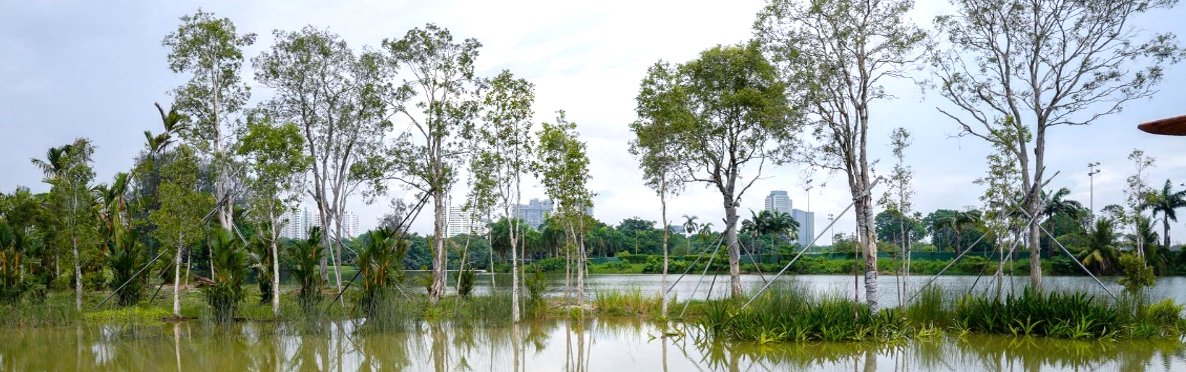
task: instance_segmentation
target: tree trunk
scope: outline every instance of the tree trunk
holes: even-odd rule
[[[76,310],[81,311],[82,309],[82,295],[81,272],[81,265],[77,240],[78,240],[76,236],[72,238],[74,262],[75,290],[75,296]]]
[[[878,273],[877,251],[875,231],[871,228],[873,219],[872,198],[869,194],[863,194],[856,204],[858,232],[860,244],[862,245],[865,264],[865,281],[866,301],[872,313],[877,313],[879,308]],[[866,184],[864,189],[869,188]]]
[[[517,214],[521,197],[520,180],[517,174],[515,177],[515,209],[516,213],[512,216],[510,205],[505,205],[504,210],[508,219],[508,232],[511,249],[511,261],[512,265],[511,269],[512,279],[511,285],[512,291],[512,320],[514,325],[515,335],[513,341],[516,348],[516,361],[518,358],[517,348],[518,342],[518,324],[521,320],[520,305],[519,278],[517,255],[518,231],[519,226],[518,221]]]
[[[740,277],[740,256],[739,243],[736,226],[738,218],[737,211],[737,207],[731,195],[725,197],[726,221],[726,236],[728,247],[730,276],[731,278],[731,296],[739,299],[742,295],[742,289]]]
[[[1029,235],[1030,271],[1031,287],[1037,289],[1041,289],[1042,279],[1042,275],[1040,259],[1040,243],[1041,233],[1040,226],[1035,219],[1029,225]],[[1040,207],[1040,200],[1036,197],[1036,190],[1035,195],[1031,195],[1031,197],[1027,203],[1027,208],[1030,216],[1036,216]]]
[[[277,219],[273,210],[268,213],[271,220],[271,241],[272,269],[273,269],[272,288],[272,309],[275,317],[279,317],[280,313],[280,274],[279,263],[278,246],[277,242],[279,235]]]
[[[173,313],[174,317],[180,318],[180,287],[182,284],[180,280],[181,267],[182,263],[183,237],[179,236],[178,244],[175,256],[174,263],[175,268],[173,297]]]
[[[663,246],[663,263],[660,293],[661,299],[661,317],[666,319],[668,309],[667,294],[668,279],[667,281],[669,258],[668,250],[669,234],[669,227],[667,222],[666,193],[666,177],[661,177],[660,195],[661,207],[661,215],[663,223],[662,248]]]
[[[1164,242],[1163,246],[1168,249],[1171,243],[1170,236],[1170,226],[1168,218],[1168,215],[1163,217]]]
[[[446,262],[446,248],[444,242],[444,231],[445,227],[444,222],[445,215],[444,198],[444,190],[438,189],[433,189],[434,207],[434,234],[432,268],[432,280],[429,293],[429,299],[431,303],[437,303],[445,293],[447,271],[445,266]]]
[[[577,278],[577,285],[578,307],[580,309],[581,319],[583,319],[584,313],[585,279],[587,264],[587,254],[585,249],[584,230],[584,217],[582,213],[582,218],[579,224],[579,232],[577,236],[578,242],[578,255]]]

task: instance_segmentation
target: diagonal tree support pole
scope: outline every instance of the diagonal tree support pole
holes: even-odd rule
[[[689,273],[694,266],[704,255],[698,253],[696,259],[690,263],[687,269],[668,287],[664,293],[664,296],[669,295],[674,288],[682,279],[685,275]],[[719,246],[719,242],[722,237],[718,236],[718,238],[713,241],[714,242],[708,246],[716,245]]]
[[[1115,300],[1118,300],[1118,297],[1103,283],[1082,264],[1065,246],[1061,244],[1055,236],[1039,224],[1039,228],[1065,253],[1086,273]],[[1022,209],[1021,212],[1028,216],[1030,216],[1028,212]],[[1015,203],[1014,206],[1016,208]]]
[[[871,185],[858,196],[854,198],[852,202],[835,218],[823,229],[821,233],[816,235],[808,245],[802,248],[790,262],[786,265],[768,282],[747,301],[740,309],[743,310],[749,306],[754,300],[770,287],[778,277],[782,275],[811,247],[843,216],[854,206],[857,200],[870,193],[875,186],[880,182],[881,178],[877,178]]]
[[[400,233],[399,237],[396,240],[397,242],[405,237],[407,231],[410,227],[411,222],[415,220],[431,195],[431,193],[425,193],[415,207],[409,211],[410,218],[405,218],[398,224],[396,228]],[[327,307],[327,310],[333,307],[342,297],[349,288],[352,283],[356,280],[363,270],[359,269],[356,273],[343,287],[343,288],[335,297]],[[408,295],[404,294],[406,298]]]
[[[702,275],[698,280],[696,285],[693,290],[693,295],[697,291],[705,276],[710,268],[712,263],[720,248],[723,244],[720,243],[720,239],[718,239],[718,243],[712,254],[707,262],[706,267]],[[687,309],[690,304],[690,301],[685,303],[685,305],[681,311],[679,316],[682,318]],[[710,285],[709,293],[711,294],[711,287]],[[715,282],[715,276],[714,279]]]
[[[146,264],[130,278],[126,281],[92,309],[92,311],[96,310],[99,308],[113,297],[121,290],[134,280],[164,254],[167,250],[162,250],[160,253]],[[224,197],[222,201],[216,205],[214,209],[205,216],[202,220],[204,225],[219,209],[226,202],[227,198]]]

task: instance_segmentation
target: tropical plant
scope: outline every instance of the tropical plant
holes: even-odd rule
[[[397,239],[391,231],[384,229],[377,229],[368,233],[367,243],[358,252],[357,263],[362,281],[362,295],[360,299],[363,309],[370,315],[387,290],[401,282],[403,278],[402,261],[408,250],[409,244],[408,240]]]
[[[112,278],[108,283],[111,290],[119,290],[117,300],[118,306],[129,306],[134,305],[142,298],[144,289],[147,284],[147,275],[133,277],[146,262],[145,251],[137,231],[130,230],[108,242],[110,251],[106,257],[107,267],[112,271]]]
[[[324,280],[319,272],[319,265],[324,257],[324,252],[322,234],[320,227],[312,227],[309,231],[307,239],[295,242],[287,247],[286,258],[291,261],[288,266],[290,272],[300,288],[297,297],[301,307],[307,311],[312,310],[320,298]]]
[[[1101,218],[1096,220],[1094,228],[1089,235],[1088,244],[1077,256],[1083,265],[1094,270],[1097,274],[1101,274],[1110,271],[1116,261],[1117,253],[1115,248],[1116,234],[1114,231],[1114,220],[1107,218]]]
[[[1171,243],[1170,234],[1170,221],[1177,222],[1176,209],[1186,207],[1186,190],[1177,191],[1173,191],[1171,181],[1167,179],[1162,189],[1158,191],[1153,191],[1146,193],[1144,200],[1138,205],[1139,210],[1151,210],[1154,217],[1161,213],[1163,225],[1163,246],[1169,247]]]
[[[19,229],[13,229],[8,223],[0,222],[0,303],[8,303],[18,301],[28,288],[28,284],[22,276],[21,265],[29,259],[23,255],[26,239],[24,233]]]
[[[1077,201],[1064,199],[1070,192],[1069,188],[1064,187],[1049,195],[1044,191],[1040,192],[1043,200],[1043,207],[1039,215],[1044,218],[1045,228],[1050,234],[1054,234],[1054,222],[1056,216],[1064,216],[1073,219],[1079,219],[1083,217],[1085,211],[1081,203]],[[1055,243],[1047,238],[1048,244],[1048,252],[1053,252]]]
[[[958,211],[938,222],[954,230],[956,234],[956,247],[955,251],[959,253],[963,251],[961,245],[963,234],[967,229],[978,226],[982,217],[980,212],[976,210],[969,210],[965,211]],[[970,250],[972,247],[968,247]]]
[[[249,271],[247,254],[243,247],[243,243],[233,232],[226,230],[220,230],[213,233],[207,242],[212,268],[211,282],[203,290],[207,303],[211,307],[213,316],[216,321],[224,322],[233,320],[239,305],[245,296],[243,286]]]
[[[260,294],[260,303],[264,304],[272,301],[274,296],[273,277],[273,256],[271,250],[273,242],[265,234],[254,234],[247,244],[247,251],[251,262],[251,266],[256,272],[256,279]],[[259,225],[260,230],[268,231],[272,228],[266,223]]]

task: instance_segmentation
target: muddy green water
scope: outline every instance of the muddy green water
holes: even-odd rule
[[[703,342],[693,330],[681,337],[653,338],[660,334],[656,325],[638,322],[590,322],[579,325],[561,321],[535,323],[487,329],[424,325],[403,331],[377,333],[359,332],[361,321],[311,325],[255,323],[216,327],[194,322],[173,325],[129,327],[106,326],[10,331],[0,337],[0,371],[510,371],[893,371],[1186,371],[1186,346],[1179,340],[1151,341],[1083,341],[973,336],[883,345],[857,343],[757,345]]]
[[[219,326],[197,321],[174,324],[132,325],[98,325],[33,329],[0,329],[0,371],[521,371],[983,371],[1186,371],[1186,343],[1183,339],[1148,341],[1080,341],[971,335],[962,338],[949,336],[927,341],[908,341],[892,344],[824,343],[762,345],[706,342],[695,327],[677,326],[684,334],[662,338],[659,324],[626,320],[571,322],[559,320],[490,328],[419,324],[400,331],[370,332],[361,320],[290,323],[253,322]],[[647,292],[661,288],[658,275],[599,275],[591,278],[592,289],[636,289]],[[815,276],[798,278],[820,292],[852,293],[853,277]],[[1170,278],[1159,280],[1152,297],[1170,297],[1182,302],[1186,292],[1186,279]],[[1086,278],[1048,278],[1055,288],[1087,290],[1098,285]],[[675,292],[684,298],[708,296],[707,279],[694,291],[695,276],[676,286]],[[970,277],[943,277],[937,282],[950,290],[964,290],[976,281]],[[896,278],[882,278],[883,303],[894,303]],[[760,277],[746,276],[747,287],[762,284]],[[923,278],[911,278],[911,291],[921,286]],[[720,277],[712,297],[724,292]],[[562,278],[552,278],[554,284],[562,285]]]

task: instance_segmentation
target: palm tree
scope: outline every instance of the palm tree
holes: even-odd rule
[[[1073,200],[1064,200],[1064,197],[1070,194],[1070,189],[1063,187],[1058,190],[1052,195],[1048,195],[1043,191],[1041,195],[1044,202],[1044,207],[1040,212],[1040,216],[1044,217],[1046,224],[1046,229],[1053,240],[1053,222],[1055,216],[1060,215],[1066,216],[1073,219],[1077,219],[1081,217],[1084,210],[1082,204]],[[1049,243],[1049,251],[1053,253],[1053,241]]]
[[[1176,213],[1176,209],[1186,207],[1186,190],[1173,192],[1171,181],[1167,179],[1162,189],[1159,191],[1148,192],[1145,196],[1144,201],[1137,207],[1142,211],[1151,209],[1155,217],[1159,212],[1162,216],[1163,228],[1163,236],[1164,246],[1169,247],[1171,243],[1169,229],[1170,231],[1170,220],[1177,222]]]
[[[696,216],[683,215],[685,221],[682,225],[684,229],[686,243],[688,252],[691,252],[691,243],[690,236],[696,233],[699,227],[699,223],[695,221],[699,218]]]
[[[1093,231],[1089,234],[1088,245],[1080,253],[1078,257],[1083,265],[1090,268],[1094,268],[1097,274],[1103,273],[1107,271],[1113,266],[1117,256],[1115,247],[1116,235],[1114,231],[1114,221],[1108,218],[1102,218],[1096,220]]]
[[[967,228],[976,226],[980,223],[981,213],[975,210],[959,211],[939,221],[943,226],[951,228],[956,232],[956,253],[962,252],[962,234]]]
[[[796,236],[799,228],[799,223],[788,213],[775,211],[770,213],[766,222],[767,232],[775,234],[779,244],[774,245],[776,256],[779,252],[779,248],[785,237]]]

